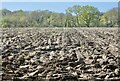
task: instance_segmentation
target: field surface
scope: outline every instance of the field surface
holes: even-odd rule
[[[0,74],[2,77],[2,81],[91,81],[102,81],[106,80],[113,81],[120,81],[120,62],[119,64],[120,58],[119,53],[120,49],[119,40],[119,32],[118,28],[42,28],[7,28],[3,29],[0,29],[1,49],[0,59],[2,68],[0,68],[1,69]]]

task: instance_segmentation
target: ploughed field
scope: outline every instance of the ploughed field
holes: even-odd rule
[[[2,72],[1,70],[2,81],[91,81],[89,80],[96,81],[102,81],[106,80],[119,81],[120,79],[120,66],[119,61],[120,58],[119,53],[120,49],[119,40],[119,32],[117,28],[65,28],[43,28],[45,29],[37,28],[20,28],[16,29],[12,28],[0,29],[2,31],[0,31],[2,35],[1,37],[2,49],[1,55],[0,55],[2,63]]]

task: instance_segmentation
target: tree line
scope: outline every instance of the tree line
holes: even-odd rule
[[[0,20],[0,26],[3,27],[118,27],[119,23],[118,25],[118,8],[114,8],[105,12],[101,12],[96,8],[92,6],[87,5],[85,6],[75,5],[71,7],[70,6],[67,10],[66,8],[66,13],[59,13],[46,10],[40,11],[42,10],[30,11],[24,11],[22,10],[12,11],[5,9],[0,10],[0,15],[1,13],[2,17]]]

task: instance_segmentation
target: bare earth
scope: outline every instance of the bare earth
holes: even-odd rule
[[[43,28],[45,29],[39,28],[7,28],[5,29],[0,29],[1,35],[1,45],[2,51],[0,57],[0,62],[2,65],[2,70],[3,72],[0,71],[0,75],[2,76],[2,81],[91,81],[108,81],[106,80],[113,81],[120,81],[120,58],[119,53],[120,49],[119,40],[119,32],[120,32],[118,28]]]

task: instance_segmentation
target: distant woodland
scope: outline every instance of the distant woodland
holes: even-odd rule
[[[0,14],[2,15],[2,18],[0,18],[0,27],[118,27],[119,23],[118,18],[118,8],[114,8],[105,12],[101,12],[96,8],[95,7],[86,5],[86,6],[75,5],[71,7],[70,6],[67,10],[66,8],[66,13],[59,13],[47,10],[45,10],[25,11],[22,10],[12,11],[5,9],[0,10]]]

